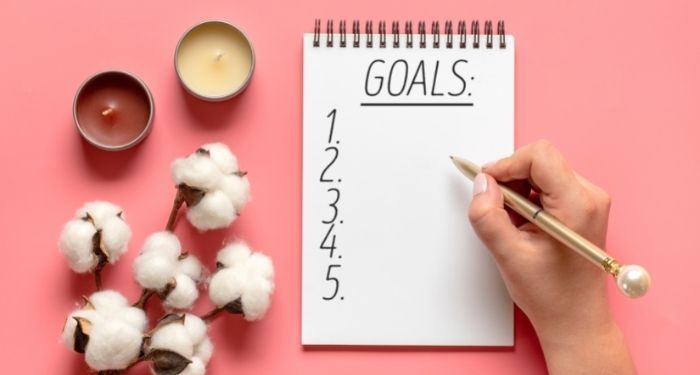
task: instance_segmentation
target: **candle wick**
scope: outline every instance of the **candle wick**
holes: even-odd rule
[[[220,61],[223,56],[223,52],[219,51],[218,53],[217,51],[216,60],[217,62]]]
[[[114,110],[113,109],[112,107],[109,107],[107,108],[101,112],[103,116],[108,116],[112,114]]]

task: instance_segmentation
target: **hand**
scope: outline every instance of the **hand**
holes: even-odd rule
[[[610,206],[608,194],[573,171],[558,150],[547,141],[539,141],[517,150],[513,155],[483,167],[483,172],[474,179],[474,197],[469,208],[469,218],[478,236],[491,251],[512,298],[532,322],[542,345],[550,372],[570,374],[581,373],[634,373],[634,368],[620,332],[609,311],[606,294],[606,273],[532,224],[505,209],[503,197],[495,181],[501,181],[538,204],[569,227],[600,247],[604,247]]]

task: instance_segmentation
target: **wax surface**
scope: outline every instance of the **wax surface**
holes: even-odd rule
[[[98,76],[89,81],[82,89],[77,99],[76,108],[77,122],[90,139],[97,143],[110,147],[116,147],[127,144],[138,138],[147,126],[151,109],[148,95],[140,84],[131,77],[118,73],[108,73]]]
[[[253,52],[244,35],[229,25],[222,23],[213,22],[197,26],[184,37],[179,47],[176,58],[177,68],[184,84],[192,91],[204,97],[217,98],[225,97],[232,94],[245,84],[253,62]]]

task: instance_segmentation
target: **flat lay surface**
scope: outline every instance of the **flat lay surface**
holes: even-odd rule
[[[488,2],[438,1],[409,4],[400,1],[343,3],[326,1],[99,2],[79,0],[52,2],[9,0],[0,13],[2,131],[0,153],[3,173],[0,235],[4,257],[0,268],[2,301],[3,367],[7,373],[46,374],[88,374],[83,358],[58,342],[64,319],[84,294],[90,294],[94,287],[91,276],[72,274],[56,245],[63,225],[85,201],[104,198],[123,207],[133,233],[127,254],[103,272],[104,286],[119,290],[132,302],[141,292],[133,279],[132,263],[148,234],[164,229],[175,192],[170,176],[170,163],[207,142],[222,141],[229,145],[251,182],[251,200],[230,229],[201,234],[181,217],[175,230],[185,247],[213,270],[216,253],[227,240],[243,239],[254,249],[270,255],[274,263],[276,288],[267,317],[252,324],[234,316],[220,316],[209,328],[215,351],[207,371],[211,374],[360,373],[544,373],[545,367],[535,334],[526,318],[516,308],[514,348],[376,348],[358,347],[304,348],[301,344],[301,291],[302,35],[313,31],[313,19],[410,20],[505,19],[507,32],[515,37],[515,147],[546,137],[559,147],[577,171],[609,192],[613,202],[608,233],[608,251],[623,262],[643,264],[653,277],[652,286],[647,296],[634,301],[619,295],[611,279],[609,285],[611,305],[641,374],[697,373],[700,365],[694,345],[700,333],[697,317],[700,306],[694,294],[700,287],[694,268],[700,261],[696,236],[698,228],[700,166],[700,69],[698,3],[685,0],[636,2]],[[156,102],[152,133],[137,147],[114,153],[98,150],[81,139],[72,120],[72,102],[79,85],[89,76],[105,69],[121,69],[135,74],[147,84]],[[208,104],[192,97],[179,84],[172,59],[178,41],[190,27],[206,19],[222,19],[244,29],[255,50],[255,70],[247,90],[229,101]],[[205,292],[193,311],[201,314],[212,308]],[[150,306],[152,320],[162,313],[154,299]],[[147,366],[141,364],[129,373],[148,374]]]

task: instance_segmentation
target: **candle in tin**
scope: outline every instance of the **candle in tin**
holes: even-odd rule
[[[175,54],[175,68],[180,81],[189,92],[198,98],[209,101],[217,101],[229,99],[245,89],[253,73],[255,61],[252,45],[243,32],[231,24],[221,21],[207,21],[195,26],[186,32],[178,44]]]
[[[135,145],[145,138],[150,131],[154,114],[154,104],[152,96],[144,82],[132,74],[122,71],[105,71],[88,78],[80,87],[75,97],[73,105],[73,114],[75,123],[80,133],[88,142],[97,147],[105,150],[114,151],[129,148]]]

